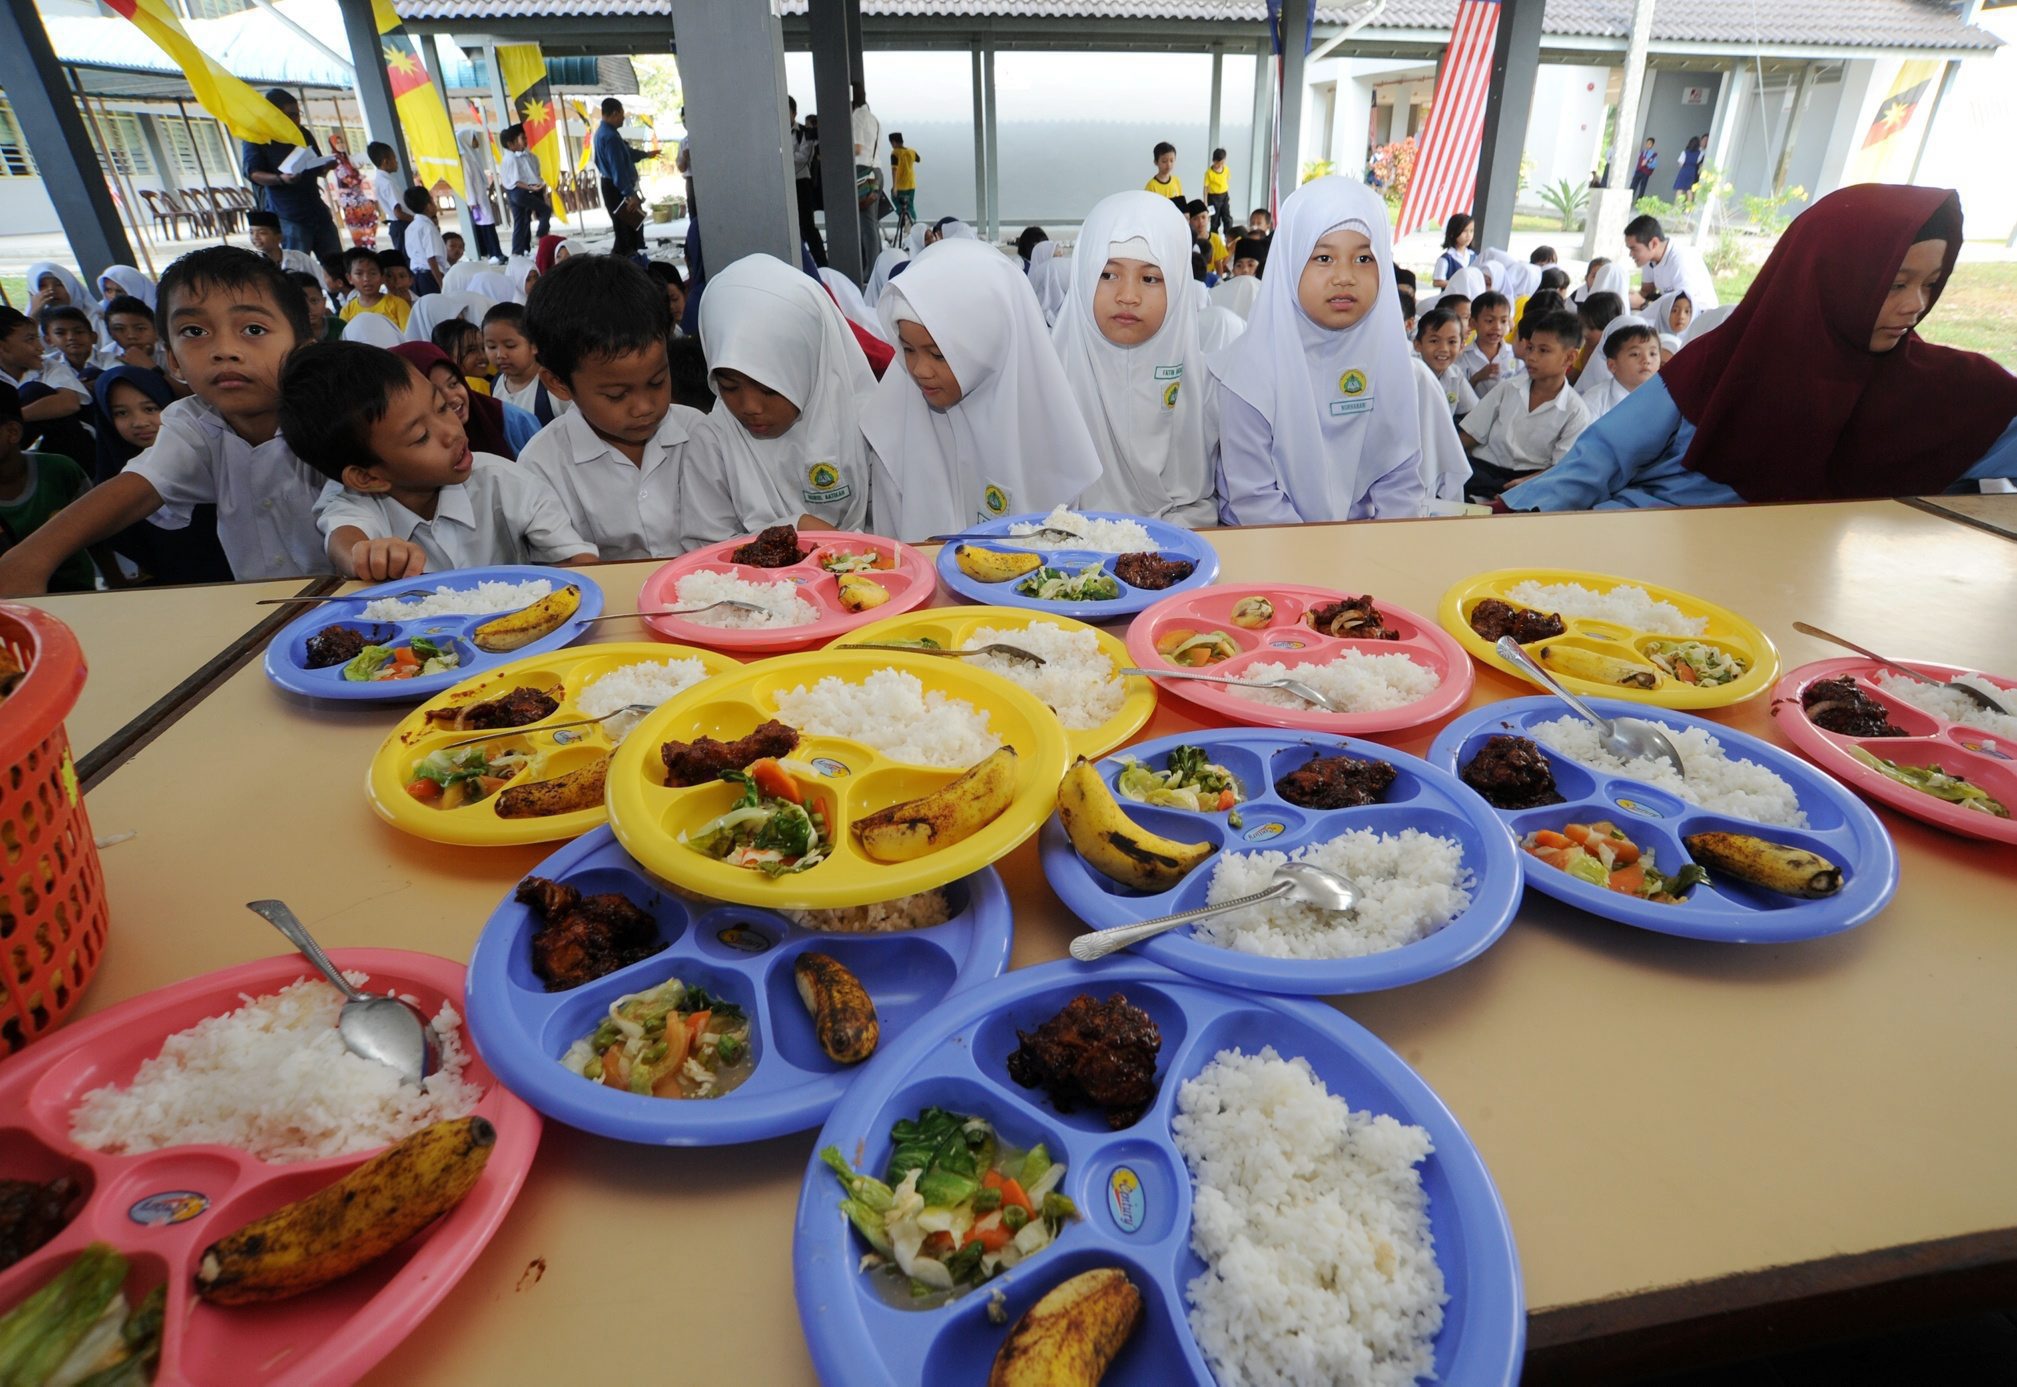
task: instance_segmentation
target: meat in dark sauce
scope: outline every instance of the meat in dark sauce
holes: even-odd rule
[[[1469,623],[1475,632],[1486,640],[1495,642],[1504,636],[1511,635],[1517,643],[1523,645],[1562,636],[1566,628],[1560,615],[1513,606],[1497,598],[1487,598],[1480,601],[1471,611]]]
[[[1132,1124],[1144,1113],[1157,1094],[1154,1072],[1161,1041],[1158,1027],[1146,1013],[1115,992],[1104,1003],[1082,993],[1033,1032],[1018,1031],[1019,1046],[1007,1059],[1008,1075],[1023,1087],[1043,1088],[1060,1114],[1085,1106],[1103,1109],[1110,1129],[1119,1130]]]
[[[762,568],[780,568],[796,565],[804,559],[806,552],[801,550],[797,531],[791,524],[769,527],[730,553],[730,562]]]
[[[585,896],[569,885],[534,876],[523,879],[516,891],[514,900],[531,908],[543,923],[531,940],[533,970],[551,992],[570,990],[662,951],[667,945],[658,939],[654,918],[618,892]]]
[[[1323,810],[1363,806],[1380,802],[1398,775],[1393,765],[1384,761],[1338,755],[1315,758],[1280,778],[1274,787],[1284,800],[1303,807]]]
[[[1525,737],[1493,735],[1461,774],[1461,779],[1497,809],[1510,810],[1525,809],[1564,802],[1557,790],[1550,765],[1535,743]]]
[[[1858,686],[1853,676],[1846,674],[1833,679],[1816,681],[1803,690],[1801,697],[1803,709],[1816,726],[1839,735],[1871,738],[1900,737],[1910,735],[1890,721],[1887,708]]]
[[[1375,640],[1400,640],[1400,633],[1386,625],[1371,596],[1350,596],[1338,601],[1314,606],[1305,615],[1305,620],[1315,631],[1334,637]]]
[[[305,664],[307,668],[316,669],[347,664],[358,656],[369,642],[362,633],[350,627],[330,626],[310,637],[306,643]]]
[[[500,696],[460,707],[428,710],[426,716],[429,723],[452,726],[458,730],[483,731],[523,727],[550,717],[558,708],[558,702],[544,691],[527,686],[519,686]]]
[[[14,1179],[0,1180],[0,1271],[14,1265],[52,1240],[70,1221],[70,1205],[81,1188],[73,1178],[62,1176],[45,1183]]]
[[[1186,579],[1195,571],[1195,563],[1185,560],[1169,560],[1154,552],[1140,552],[1120,555],[1113,563],[1113,573],[1124,582],[1138,589],[1151,590],[1162,590]]]
[[[755,760],[787,756],[798,744],[799,734],[795,729],[774,720],[767,720],[744,737],[730,743],[703,736],[691,742],[669,741],[662,746],[661,755],[667,769],[667,785],[677,788],[705,784],[719,779],[723,771],[744,769]]]

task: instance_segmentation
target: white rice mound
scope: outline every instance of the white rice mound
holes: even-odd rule
[[[680,618],[696,624],[729,629],[785,627],[810,624],[819,618],[819,610],[800,596],[796,585],[787,580],[765,583],[747,581],[728,574],[702,570],[683,575],[676,584],[674,607],[696,608],[731,598],[764,607],[763,612],[750,612],[725,606]]]
[[[932,767],[965,769],[985,758],[1003,743],[989,728],[987,713],[938,689],[927,691],[915,674],[887,667],[871,672],[862,683],[851,683],[836,676],[825,676],[809,688],[802,684],[776,697],[778,719],[808,734],[844,737],[860,742],[896,761]]]
[[[945,923],[952,915],[951,904],[942,890],[935,889],[887,901],[860,906],[803,910],[781,910],[776,912],[798,927],[824,932],[839,933],[901,932],[932,927]]]
[[[1418,1166],[1434,1149],[1427,1130],[1383,1114],[1352,1110],[1342,1095],[1331,1095],[1304,1058],[1282,1059],[1270,1045],[1253,1055],[1226,1049],[1180,1087],[1171,1130],[1195,1185],[1190,1243],[1207,1268],[1187,1285],[1189,1325],[1220,1386],[1342,1384],[1358,1387],[1403,1387],[1434,1375],[1434,1348],[1447,1299]]]
[[[462,1077],[470,1058],[461,1041],[461,1018],[446,1001],[430,1023],[439,1043],[440,1065],[418,1088],[404,1085],[390,1069],[349,1053],[335,1028],[343,997],[321,979],[302,979],[274,993],[243,998],[244,1005],[169,1036],[124,1089],[111,1084],[86,1093],[71,1115],[71,1138],[88,1149],[127,1155],[198,1143],[237,1147],[268,1163],[288,1163],[350,1154],[392,1144],[437,1121],[469,1116],[482,1096],[482,1089]],[[362,989],[369,981],[363,972],[346,971],[345,977]]]
[[[1068,542],[1047,536],[1024,547],[1043,550],[1074,549],[1117,554],[1151,551],[1157,547],[1146,528],[1137,522],[1097,519],[1074,512],[1059,504],[1040,522],[1018,522],[1010,527],[1011,536],[1030,536],[1040,529],[1050,528],[1070,531],[1079,537]]]
[[[1348,649],[1329,661],[1292,665],[1267,661],[1248,666],[1233,677],[1256,681],[1293,678],[1326,695],[1348,713],[1369,713],[1401,707],[1428,697],[1441,683],[1438,673],[1403,654],[1375,654]],[[1222,686],[1237,697],[1273,706],[1306,711],[1324,711],[1285,690],[1229,686]]]
[[[554,585],[547,579],[533,579],[522,582],[483,581],[464,589],[439,589],[431,596],[414,599],[385,597],[366,602],[360,612],[361,619],[372,621],[407,621],[446,616],[483,614],[519,610],[551,594]],[[425,586],[424,581],[416,579],[414,586]]]
[[[1902,674],[1880,675],[1874,681],[1883,691],[1929,714],[1952,722],[1995,733],[2004,738],[2017,742],[2017,716],[1996,713],[1982,707],[1960,691],[1927,685]],[[2005,698],[2006,705],[2013,700]]]
[[[1361,893],[1352,910],[1339,916],[1302,903],[1272,902],[1201,921],[1191,927],[1195,938],[1209,945],[1266,957],[1323,959],[1365,956],[1405,946],[1439,931],[1470,906],[1473,875],[1465,866],[1460,842],[1410,828],[1392,835],[1357,829],[1325,841],[1306,845],[1289,854],[1271,850],[1222,854],[1213,871],[1206,904],[1218,904],[1267,889],[1277,868],[1289,861],[1310,862],[1348,877]]]
[[[1807,818],[1791,785],[1776,773],[1756,763],[1727,755],[1716,737],[1698,728],[1661,728],[1682,759],[1687,779],[1678,777],[1666,761],[1651,757],[1626,762],[1601,749],[1596,729],[1578,717],[1567,715],[1528,728],[1532,738],[1574,761],[1597,770],[1620,774],[1670,793],[1709,810],[1764,824],[1792,827],[1806,826]]]
[[[1101,726],[1119,713],[1125,700],[1125,687],[1108,655],[1100,647],[1097,633],[1090,627],[1067,628],[1048,621],[1037,621],[1024,628],[978,628],[967,638],[966,649],[997,642],[1018,646],[1046,660],[1041,668],[1007,656],[989,655],[967,661],[968,666],[985,669],[1023,687],[1053,709],[1066,730],[1085,730]]]
[[[1687,616],[1673,604],[1656,598],[1636,584],[1621,584],[1603,593],[1577,583],[1545,584],[1529,579],[1515,586],[1508,595],[1514,603],[1527,608],[1555,613],[1566,619],[1603,620],[1642,631],[1699,637],[1707,630],[1707,618]]]

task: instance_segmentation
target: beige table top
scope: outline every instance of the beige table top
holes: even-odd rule
[[[1582,915],[1531,893],[1509,933],[1479,960],[1429,983],[1339,1003],[1404,1055],[1442,1095],[1479,1145],[1513,1216],[1531,1309],[1558,1308],[1690,1281],[2017,1224],[2008,1153],[2017,1145],[2017,1053],[2004,1022],[2017,977],[2007,906],[2012,850],[1959,839],[1880,809],[1900,848],[1904,885],[1884,916],[1847,936],[1787,947],[1721,947],[1641,933]],[[364,766],[397,713],[312,705],[279,695],[253,664],[231,678],[89,796],[95,830],[139,835],[105,852],[115,931],[91,1010],[196,973],[275,953],[275,940],[241,903],[282,895],[330,945],[404,946],[464,958],[492,907],[545,852],[432,847],[381,825],[361,797]],[[682,1376],[782,1384],[813,1380],[791,1299],[791,1218],[812,1133],[719,1151],[638,1149],[550,1124],[528,1186],[494,1242],[437,1312],[370,1379],[385,1384],[571,1380],[587,1364],[619,1370],[660,1363],[675,1342]],[[1522,564],[1583,567],[1668,584],[1735,607],[1774,636],[1789,667],[1832,652],[1790,631],[1794,619],[1870,636],[1902,654],[1984,665],[2008,658],[2009,611],[2017,610],[2017,553],[2007,541],[1898,504],[1549,516],[1230,532],[1217,536],[1227,578],[1341,585],[1428,614],[1449,584],[1481,570]],[[1074,926],[1041,877],[1032,842],[1002,864],[1017,911],[1016,967],[1062,957]],[[706,1332],[674,1331],[660,1284],[633,1274],[653,1246],[706,1246],[715,1297]],[[640,563],[595,571],[618,610],[652,569]],[[1512,680],[1481,669],[1474,705],[1525,693]],[[1770,737],[1762,698],[1718,717]],[[1167,699],[1145,737],[1196,725]],[[1420,753],[1428,732],[1395,742]]]

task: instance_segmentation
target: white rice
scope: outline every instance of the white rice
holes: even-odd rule
[[[1663,760],[1645,757],[1628,763],[1602,750],[1595,727],[1572,715],[1529,727],[1531,738],[1587,767],[1628,776],[1710,810],[1764,824],[1797,827],[1808,823],[1793,787],[1779,775],[1756,763],[1727,755],[1716,737],[1698,728],[1661,728],[1680,756],[1687,774],[1685,781]]]
[[[1207,904],[1218,904],[1267,889],[1277,868],[1289,861],[1310,862],[1348,877],[1359,889],[1359,899],[1351,911],[1339,916],[1307,904],[1276,902],[1232,912],[1193,925],[1194,936],[1202,943],[1260,956],[1290,958],[1359,957],[1398,948],[1434,934],[1470,906],[1473,875],[1464,865],[1461,843],[1410,828],[1393,835],[1355,829],[1323,842],[1308,844],[1290,854],[1269,850],[1221,855],[1208,888]]]
[[[1952,722],[1995,733],[2004,738],[2017,742],[2017,716],[1996,713],[1982,707],[1962,692],[1924,684],[1904,674],[1878,675],[1874,682],[1885,692],[1929,714]],[[2012,698],[2003,698],[2007,705]]]
[[[1046,660],[1041,668],[1007,656],[991,655],[968,660],[966,665],[996,673],[1023,687],[1054,709],[1065,729],[1084,730],[1098,727],[1119,714],[1127,692],[1109,656],[1101,650],[1097,633],[1090,627],[1065,628],[1049,621],[1037,621],[1024,628],[978,628],[967,638],[966,649],[997,642],[1018,646]]]
[[[965,769],[982,760],[1003,743],[988,727],[988,714],[939,690],[926,691],[920,679],[908,672],[886,667],[872,672],[862,683],[852,683],[832,675],[821,679],[809,689],[802,685],[776,696],[778,718],[806,734],[845,737],[862,743],[896,761],[926,766]]]
[[[1250,665],[1233,677],[1257,681],[1292,678],[1309,685],[1349,713],[1368,713],[1401,707],[1428,697],[1440,684],[1440,675],[1403,654],[1375,654],[1348,649],[1332,660],[1292,665],[1269,661]],[[1223,687],[1238,697],[1269,705],[1306,711],[1324,711],[1284,690],[1247,688],[1227,685]]]
[[[1047,536],[1024,547],[1035,549],[1074,549],[1117,554],[1151,551],[1157,547],[1146,528],[1137,522],[1096,519],[1074,512],[1061,505],[1056,507],[1040,522],[1019,522],[1009,527],[1012,536],[1028,536],[1045,527],[1072,531],[1078,538],[1069,541]]]
[[[456,615],[469,615],[518,610],[540,600],[552,592],[553,584],[544,578],[520,582],[483,581],[464,589],[438,589],[433,596],[407,600],[390,597],[379,598],[366,603],[359,613],[362,619],[372,621],[404,621]],[[419,579],[414,586],[424,585]]]
[[[1434,1348],[1448,1301],[1418,1166],[1434,1150],[1427,1130],[1383,1114],[1351,1110],[1343,1095],[1331,1095],[1304,1058],[1282,1059],[1270,1045],[1253,1055],[1226,1049],[1180,1087],[1171,1130],[1195,1185],[1189,1244],[1207,1266],[1187,1287],[1189,1325],[1220,1386],[1342,1384],[1358,1387],[1405,1387],[1433,1374]]]
[[[784,627],[810,624],[819,618],[819,610],[800,596],[796,585],[787,580],[765,583],[747,581],[727,574],[703,570],[683,575],[677,582],[674,606],[692,609],[731,598],[764,607],[763,612],[750,612],[725,606],[681,618],[696,624],[729,629]]]
[[[798,927],[824,932],[850,933],[899,932],[932,927],[946,922],[952,915],[950,902],[941,890],[932,890],[887,901],[860,906],[804,910],[781,910],[776,912]]]
[[[446,1001],[430,1024],[440,1044],[440,1067],[417,1088],[403,1085],[390,1069],[349,1053],[335,1029],[343,997],[324,980],[304,979],[167,1037],[158,1055],[145,1061],[126,1088],[110,1085],[86,1093],[71,1115],[71,1139],[90,1149],[125,1155],[197,1143],[236,1147],[270,1163],[286,1163],[349,1154],[394,1143],[434,1122],[470,1115],[483,1092],[462,1077],[470,1058],[461,1041],[459,1015]],[[367,974],[345,971],[354,985],[365,987]]]
[[[696,658],[659,661],[642,661],[620,666],[601,675],[585,686],[575,701],[581,717],[607,718],[602,731],[617,744],[648,714],[634,711],[617,717],[610,716],[631,705],[658,706],[709,676],[705,665]]]
[[[1529,580],[1514,586],[1509,595],[1513,602],[1526,608],[1555,613],[1566,619],[1602,620],[1642,631],[1699,637],[1707,630],[1707,618],[1689,617],[1673,604],[1653,597],[1643,588],[1634,584],[1621,584],[1603,593],[1577,583],[1547,584]]]

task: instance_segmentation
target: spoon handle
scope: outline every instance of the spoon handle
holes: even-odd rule
[[[1857,653],[1886,667],[1894,669],[1920,682],[1941,687],[1942,681],[1931,678],[1911,668],[1880,655],[1873,651],[1840,636],[1803,622],[1796,621],[1792,624],[1796,631],[1833,643]]]
[[[1133,924],[1079,935],[1072,940],[1069,950],[1073,958],[1082,962],[1091,962],[1191,922],[1279,899],[1294,889],[1293,882],[1279,881],[1262,891],[1218,904],[1161,916]]]
[[[1503,636],[1496,642],[1495,651],[1504,659],[1515,666],[1522,675],[1562,700],[1606,736],[1613,730],[1610,721],[1599,715],[1574,694],[1567,690],[1544,669],[1510,636]]]
[[[1167,678],[1192,680],[1244,687],[1271,687],[1269,683],[1177,669],[1149,669],[1131,666],[1119,668],[1117,673],[1123,676],[1142,676],[1154,679]]]
[[[285,903],[278,900],[260,900],[247,903],[247,908],[268,921],[350,1001],[362,1000],[365,996],[343,976],[310,933]]]

